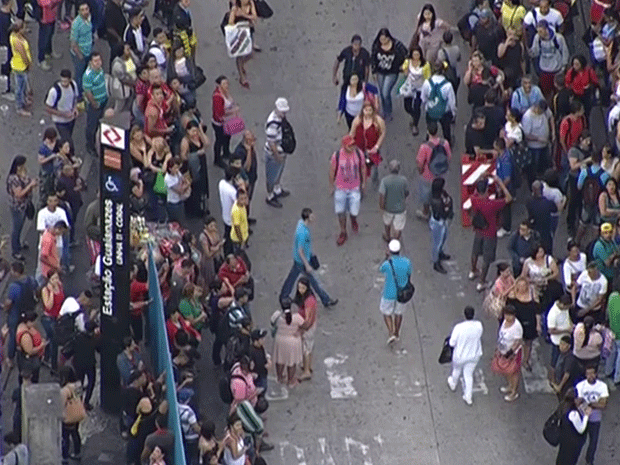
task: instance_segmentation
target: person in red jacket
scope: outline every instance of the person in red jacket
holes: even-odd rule
[[[583,103],[586,120],[590,118],[589,117],[593,103],[594,94],[599,85],[597,76],[592,67],[588,65],[586,58],[582,55],[575,55],[571,60],[572,66],[566,71],[565,81],[566,87],[572,91],[574,97]]]
[[[38,59],[40,68],[45,71],[51,70],[51,64],[48,62],[53,58],[61,58],[62,54],[52,52],[52,42],[57,14],[58,7],[62,0],[36,0],[41,10],[41,17],[39,21],[38,44]]]
[[[194,339],[195,341],[200,342],[201,336],[199,332],[191,326],[191,324],[183,317],[178,308],[171,309],[170,315],[166,321],[166,329],[170,347],[174,347],[176,334],[181,330],[185,332],[189,336],[190,340]]]

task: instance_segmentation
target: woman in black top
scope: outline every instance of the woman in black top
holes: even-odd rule
[[[383,111],[383,117],[388,121],[392,119],[392,107],[391,92],[396,82],[403,63],[407,55],[407,50],[403,43],[393,37],[387,28],[382,28],[378,33],[372,45],[371,63],[373,72],[376,75],[379,89],[379,94]]]
[[[514,287],[507,299],[506,304],[514,307],[516,311],[516,316],[522,326],[523,330],[524,349],[523,354],[523,365],[527,371],[531,371],[529,360],[531,352],[532,342],[541,332],[541,323],[540,306],[537,295],[524,277],[520,277],[516,279]]]
[[[432,247],[431,254],[432,252],[433,269],[439,273],[446,274],[447,272],[441,264],[441,260],[447,260],[451,257],[442,251],[447,238],[448,222],[454,217],[453,206],[453,201],[449,194],[444,190],[445,182],[444,178],[438,177],[433,180],[431,186],[430,211],[429,226],[431,231]]]
[[[569,388],[562,402],[558,408],[558,412],[561,416],[560,423],[560,438],[556,465],[576,465],[577,463],[586,438],[585,433],[591,411],[591,407],[580,408],[576,403],[575,391]]]

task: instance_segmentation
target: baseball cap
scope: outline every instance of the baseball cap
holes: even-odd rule
[[[401,247],[400,241],[396,239],[392,239],[389,243],[388,245],[389,251],[393,253],[397,253],[400,251]]]
[[[612,232],[613,230],[613,226],[611,223],[605,222],[607,223],[603,223],[600,228],[601,230],[601,232],[605,233]]]
[[[267,335],[267,331],[264,329],[255,329],[251,332],[251,336],[252,340],[258,340],[263,338]]]
[[[281,97],[276,100],[275,105],[277,110],[283,112],[288,112],[290,109],[289,104],[286,98]]]
[[[346,135],[342,137],[341,143],[342,147],[349,147],[355,144],[355,140],[354,139],[350,134],[346,134]]]

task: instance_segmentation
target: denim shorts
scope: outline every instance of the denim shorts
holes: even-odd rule
[[[349,190],[347,189],[336,189],[334,193],[334,205],[336,214],[343,214],[348,212],[352,216],[358,216],[360,208],[361,198],[361,193],[359,188]]]

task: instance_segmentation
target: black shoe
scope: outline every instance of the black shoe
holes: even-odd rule
[[[248,223],[252,225],[253,225],[257,223],[257,219],[253,218],[248,218]]]
[[[290,195],[290,191],[288,191],[284,189],[282,189],[280,193],[275,194],[277,198],[278,197],[283,197],[281,198],[288,197]]]
[[[19,253],[14,253],[13,255],[12,253],[12,258],[19,261],[25,261],[25,258],[23,254]]]
[[[29,245],[26,241],[22,242],[21,247],[22,250],[27,250],[29,249]]]
[[[263,441],[261,444],[260,448],[260,452],[269,451],[274,449],[274,445]]]
[[[448,254],[445,254],[443,251],[439,253],[439,260],[448,260],[452,257]]]
[[[329,307],[335,306],[339,301],[338,299],[331,299],[328,303],[324,304],[324,307],[328,308]]]
[[[89,403],[85,403],[84,406],[86,411],[91,411],[93,410],[93,406]]]
[[[282,204],[278,201],[277,197],[274,197],[270,199],[268,198],[266,199],[266,203],[271,206],[275,208],[282,208]]]
[[[442,274],[447,274],[447,272],[443,267],[440,261],[436,261],[438,262],[434,263],[433,268],[436,271]]]
[[[248,233],[249,235],[253,235],[253,230],[249,228],[248,229]]]

